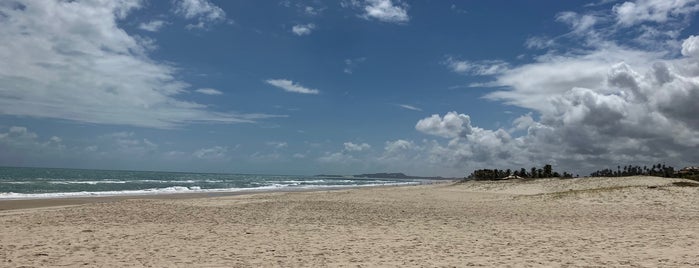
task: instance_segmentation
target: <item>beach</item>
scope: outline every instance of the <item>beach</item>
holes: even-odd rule
[[[599,267],[678,267],[699,266],[699,189],[686,180],[640,177],[521,180],[455,183],[300,192],[273,192],[235,195],[158,198],[139,197],[86,200],[58,204],[53,200],[23,200],[4,206],[0,214],[0,267],[40,266],[175,267],[326,267],[423,266],[434,267],[495,266],[538,267],[544,266]]]

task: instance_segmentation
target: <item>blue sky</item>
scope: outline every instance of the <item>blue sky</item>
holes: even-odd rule
[[[424,175],[462,176],[476,168],[516,168],[551,163],[558,169],[581,173],[617,165],[666,163],[678,166],[697,164],[699,142],[699,42],[695,17],[699,7],[697,1],[684,0],[594,1],[402,1],[391,0],[305,1],[224,1],[202,0],[147,1],[130,0],[108,1],[9,0],[0,6],[0,165],[281,174],[357,173],[390,171]]]

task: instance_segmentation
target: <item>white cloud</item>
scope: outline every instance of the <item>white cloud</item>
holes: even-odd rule
[[[524,44],[526,48],[533,49],[543,49],[552,47],[555,45],[555,41],[553,39],[545,37],[539,36],[534,36],[526,39]]]
[[[143,39],[132,36],[118,26],[118,22],[126,17],[134,9],[139,7],[140,1],[97,1],[75,2],[49,0],[43,1],[18,0],[18,5],[0,5],[3,21],[0,26],[0,80],[0,114],[7,115],[63,119],[89,123],[127,125],[160,128],[171,128],[194,122],[230,123],[249,122],[271,116],[258,114],[251,115],[215,112],[205,105],[178,99],[178,95],[185,92],[189,84],[176,79],[176,67],[152,60],[148,56],[148,51],[153,45]]]
[[[365,143],[357,144],[350,142],[345,142],[344,145],[345,150],[349,152],[359,152],[367,150],[368,150],[372,147],[369,144]]]
[[[403,108],[406,109],[416,111],[422,111],[422,109],[411,105],[403,104],[399,104],[398,106]]]
[[[180,151],[172,150],[174,151],[169,151],[165,152],[162,154],[165,159],[173,160],[176,159],[181,159],[187,157],[188,155],[187,153]]]
[[[616,165],[635,164],[647,165],[663,162],[678,166],[693,164],[692,159],[699,159],[699,105],[695,105],[699,97],[699,56],[697,52],[699,38],[692,36],[676,39],[685,26],[682,17],[696,12],[696,1],[639,1],[615,5],[613,17],[604,17],[605,12],[581,13],[562,13],[556,18],[570,27],[570,33],[557,37],[563,42],[574,40],[579,47],[564,48],[559,47],[535,58],[532,62],[506,68],[493,74],[494,80],[483,84],[497,87],[487,98],[534,111],[513,120],[509,131],[502,129],[489,130],[470,125],[468,115],[451,112],[443,117],[436,115],[417,121],[416,130],[450,139],[446,142],[425,140],[420,146],[413,146],[404,155],[418,154],[435,166],[470,168],[511,168],[549,163],[561,169],[585,174],[593,170]],[[473,72],[470,63],[451,61],[450,69]],[[635,31],[618,25],[626,26],[644,24]],[[612,40],[623,33],[626,40]],[[617,20],[618,24],[600,23]],[[623,14],[637,14],[631,18]],[[643,42],[637,42],[645,38],[651,38]]]
[[[692,35],[682,42],[681,54],[685,56],[690,57],[699,58],[699,36]]]
[[[480,75],[494,75],[503,73],[509,69],[509,63],[499,60],[489,60],[473,62],[472,61],[458,60],[452,57],[448,57],[444,64],[451,70],[456,73]]]
[[[354,162],[356,162],[359,160],[352,156],[352,155],[341,152],[333,152],[335,153],[326,152],[324,155],[318,158],[318,161],[321,162],[325,163],[346,164]]]
[[[220,95],[224,94],[220,91],[212,88],[200,88],[196,90],[195,91],[195,92],[207,95]]]
[[[307,6],[303,8],[305,14],[312,16],[318,15],[319,14],[321,10],[318,9],[311,6]]]
[[[463,114],[458,114],[455,112],[450,112],[441,117],[437,114],[434,114],[430,117],[419,120],[415,127],[417,130],[428,134],[448,138],[454,138],[467,135],[471,133],[470,116]]]
[[[368,20],[373,19],[384,22],[401,24],[406,23],[411,19],[407,13],[408,5],[400,0],[395,1],[389,0],[366,0],[362,1],[358,0],[346,0],[341,2],[341,6],[346,7],[361,9],[362,13],[360,17]]]
[[[157,151],[159,146],[146,138],[138,138],[134,132],[117,132],[100,136],[105,145],[110,147],[104,148],[110,153],[118,153],[130,156],[142,157],[148,155],[153,155]]]
[[[499,90],[485,96],[494,100],[502,100],[507,103],[539,111],[555,109],[552,105],[548,104],[550,97],[567,92],[575,87],[586,88],[605,88],[605,81],[611,65],[626,60],[630,63],[651,57],[660,56],[656,53],[651,53],[642,51],[621,49],[615,46],[611,46],[604,49],[593,51],[583,55],[552,55],[542,58],[535,62],[513,68],[498,76],[492,85],[516,89],[517,90]]]
[[[292,32],[297,35],[300,36],[308,35],[316,28],[315,24],[311,23],[307,24],[302,24],[294,25],[292,28]]]
[[[409,21],[410,19],[407,13],[407,4],[397,1],[397,5],[394,5],[393,1],[389,0],[367,0],[364,6],[364,12],[363,17],[369,19],[374,19],[385,22],[394,23],[404,23]]]
[[[61,137],[53,136],[44,141],[40,140],[38,135],[25,127],[19,126],[12,126],[5,132],[0,132],[0,162],[5,164],[20,165],[24,163],[22,159],[26,158],[31,161],[36,159],[49,158],[55,160],[59,159],[66,148]]]
[[[195,24],[190,24],[185,27],[188,29],[201,29],[206,28],[208,24],[226,21],[226,14],[224,10],[207,0],[174,0],[173,4],[174,6],[174,13],[187,19],[193,19],[199,21]]]
[[[365,61],[366,61],[366,57],[359,57],[361,58],[349,59],[345,59],[345,67],[343,71],[343,72],[347,74],[351,74],[353,73],[355,68],[361,63]]]
[[[400,139],[398,140],[386,142],[384,149],[387,153],[394,154],[401,151],[411,150],[411,149],[415,148],[415,144],[411,141],[409,141]]]
[[[138,28],[146,31],[155,32],[159,31],[164,25],[165,27],[166,22],[161,20],[152,20],[152,21],[144,23],[139,24]]]
[[[316,159],[320,162],[330,164],[334,164],[344,166],[356,164],[365,163],[371,162],[372,157],[373,156],[369,155],[371,147],[368,143],[362,143],[344,142],[343,145],[343,149],[338,152],[326,152],[321,156]],[[354,157],[360,154],[363,156],[360,158]]]
[[[199,159],[216,159],[218,160],[227,158],[227,154],[229,150],[229,148],[228,147],[220,146],[212,146],[214,147],[206,148],[202,148],[192,153],[193,156]]]
[[[631,26],[646,22],[664,23],[674,18],[672,17],[683,17],[693,13],[699,10],[699,2],[692,0],[639,0],[637,1],[629,1],[613,6],[613,12],[615,13],[617,22],[624,26]]]
[[[591,34],[589,32],[598,21],[597,17],[589,14],[579,14],[575,12],[568,11],[559,13],[556,17],[556,20],[568,24],[571,28],[571,33],[578,34]]]
[[[304,87],[301,85],[290,80],[284,79],[269,79],[264,82],[273,86],[283,89],[284,91],[303,94],[318,94],[321,92],[318,90]]]
[[[288,147],[288,143],[287,142],[283,142],[274,141],[270,142],[267,142],[266,144],[271,147],[278,149],[280,149]]]
[[[13,126],[9,128],[8,132],[4,133],[0,133],[0,141],[7,143],[21,143],[32,142],[38,137],[36,133],[31,132],[25,127]]]

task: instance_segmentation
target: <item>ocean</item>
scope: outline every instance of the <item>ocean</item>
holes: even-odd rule
[[[263,190],[271,191],[280,190],[311,189],[420,184],[429,181],[422,179],[404,179],[360,178],[349,176],[322,176],[266,175],[240,174],[201,173],[142,171],[101,170],[15,167],[0,167],[0,199],[26,199],[99,196],[141,195],[184,193],[225,192],[233,192]]]

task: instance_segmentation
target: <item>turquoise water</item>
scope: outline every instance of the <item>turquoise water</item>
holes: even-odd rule
[[[425,181],[419,180],[363,178],[347,177],[273,175],[220,174],[212,173],[192,173],[170,172],[98,170],[39,168],[0,167],[0,199],[13,199],[36,198],[90,196],[125,195],[209,192],[228,192],[252,190],[312,189],[317,188],[371,186],[409,184],[418,184]]]

